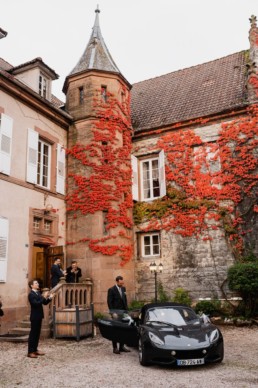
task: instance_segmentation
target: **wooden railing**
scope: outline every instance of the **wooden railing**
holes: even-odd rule
[[[67,308],[75,308],[75,306],[84,307],[90,307],[92,300],[92,283],[91,279],[86,279],[81,283],[66,283],[62,278],[59,284],[50,291],[56,294],[54,298],[51,304],[56,306],[56,310]]]
[[[59,283],[53,288],[52,288],[50,292],[55,294],[54,298],[50,304],[44,307],[44,321],[45,325],[49,325],[49,321],[53,316],[53,311],[55,305],[55,311],[58,311],[69,308],[74,308],[77,306],[80,308],[91,308],[92,300],[92,292],[93,284],[90,278],[87,278],[80,283],[66,283],[65,278],[61,278]],[[47,288],[42,291],[49,291]]]

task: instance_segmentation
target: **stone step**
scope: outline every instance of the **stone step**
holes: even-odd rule
[[[22,321],[18,321],[17,323],[17,327],[26,328],[30,328],[31,326],[31,322],[28,320],[24,320]]]
[[[22,335],[13,334],[7,333],[9,334],[1,335],[0,336],[0,342],[27,342],[29,337],[26,333],[26,335],[22,334]]]
[[[13,328],[9,330],[9,334],[14,335],[14,334],[19,335],[28,335],[30,331],[30,328],[24,327],[15,327],[17,328]]]

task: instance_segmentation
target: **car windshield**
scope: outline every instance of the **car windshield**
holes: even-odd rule
[[[164,307],[160,308],[158,307],[149,309],[146,313],[145,318],[145,322],[155,322],[161,324],[162,322],[171,324],[177,326],[185,326],[189,324],[195,324],[199,323],[199,318],[192,309],[181,307]]]

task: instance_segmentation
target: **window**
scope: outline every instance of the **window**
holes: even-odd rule
[[[139,159],[132,155],[132,165],[133,177],[132,182],[133,186],[132,191],[134,200],[148,201],[153,200],[157,198],[162,197],[166,194],[165,174],[164,157],[164,151],[162,150],[159,154],[149,158]]]
[[[80,87],[79,90],[79,103],[82,104],[83,104],[84,98],[84,91],[83,87]]]
[[[52,221],[48,220],[44,220],[44,231],[50,233],[51,233],[52,225]]]
[[[159,174],[158,157],[157,159],[153,159],[142,161],[140,162],[141,168],[141,178],[142,176],[141,183],[141,190],[142,198],[143,200],[152,199],[160,197],[160,191]]]
[[[107,86],[103,86],[102,84],[101,89],[101,96],[104,102],[108,101],[107,100]]]
[[[121,102],[122,104],[125,103],[125,93],[123,92],[121,92]]]
[[[143,234],[141,237],[142,241],[141,243],[142,251],[142,255],[143,257],[160,256],[160,237],[158,233],[154,233],[152,234]]]
[[[108,228],[107,230],[108,221],[107,219],[108,211],[104,211],[102,212],[103,216],[103,234],[104,236],[108,235]]]
[[[39,93],[42,97],[47,98],[47,78],[44,77],[43,74],[40,74],[39,77]]]
[[[39,139],[38,144],[38,152],[37,173],[37,184],[41,186],[49,188],[50,184],[50,166],[51,146],[45,142],[43,140]]]
[[[107,164],[108,162],[108,158],[107,160],[106,156],[108,152],[108,142],[106,141],[102,141],[102,152],[103,160],[104,164]]]
[[[34,130],[29,128],[28,131],[27,162],[27,174],[26,178],[28,182],[39,185],[48,189],[54,190],[55,187],[57,193],[64,194],[65,192],[65,176],[66,170],[65,166],[66,162],[66,154],[65,149],[62,145],[49,142],[40,138],[38,132]],[[51,165],[51,155],[55,153],[56,151],[56,166]],[[53,179],[51,179],[51,174],[56,176],[55,185],[54,184]],[[49,186],[52,181],[52,187]],[[52,174],[51,173],[51,166],[52,168]]]
[[[33,228],[35,231],[40,229],[41,218],[35,217],[33,219]]]

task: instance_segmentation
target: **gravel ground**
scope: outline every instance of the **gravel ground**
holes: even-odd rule
[[[131,349],[131,352],[118,355],[113,354],[111,343],[98,335],[94,338],[83,339],[79,342],[60,339],[56,340],[50,339],[40,341],[40,349],[48,354],[37,359],[30,359],[26,357],[27,343],[20,343],[0,342],[0,387],[14,387],[18,386],[34,388],[45,387],[65,388],[72,387],[109,388],[118,386],[134,388],[165,387],[181,388],[188,387],[219,387],[258,387],[258,327],[246,328],[222,327],[225,345],[225,358],[221,364],[192,367],[174,368],[154,366],[146,367],[139,366],[137,349]]]

